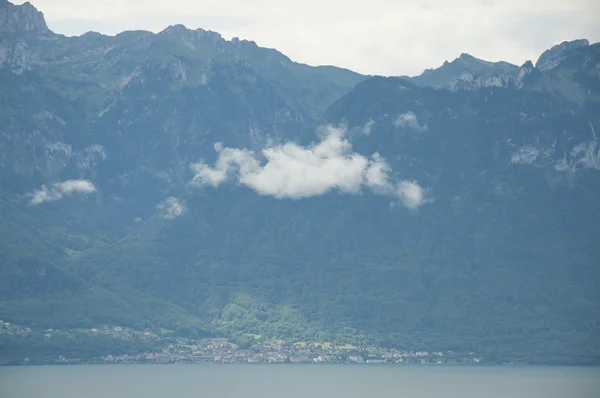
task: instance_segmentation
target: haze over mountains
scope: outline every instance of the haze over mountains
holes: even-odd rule
[[[110,37],[91,32],[79,37],[66,37],[49,31],[41,13],[28,3],[19,6],[0,0],[0,319],[30,327],[87,328],[110,323],[139,328],[156,328],[238,338],[246,333],[300,340],[363,342],[427,350],[470,350],[501,359],[548,363],[598,363],[600,359],[600,153],[597,134],[600,124],[600,45],[581,40],[566,42],[543,53],[535,64],[488,63],[467,54],[416,77],[372,77],[333,67],[313,67],[295,63],[284,55],[246,40],[223,40],[218,33],[174,25],[157,34],[135,30]]]

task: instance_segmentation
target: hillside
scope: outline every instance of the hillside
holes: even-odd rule
[[[32,5],[0,5],[0,302],[0,319],[35,328],[87,329],[107,324],[198,336],[225,336],[241,342],[249,335],[290,340],[367,344],[411,350],[472,351],[493,360],[586,365],[600,362],[600,241],[600,154],[596,132],[600,126],[600,46],[583,41],[563,43],[523,66],[486,62],[466,54],[419,77],[365,77],[341,68],[301,66],[278,52],[244,40],[225,41],[217,33],[174,25],[159,33],[125,32],[113,37],[92,33],[68,38],[49,31],[41,14]]]

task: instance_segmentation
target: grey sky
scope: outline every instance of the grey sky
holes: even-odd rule
[[[492,61],[502,59],[519,65],[529,59],[535,61],[543,50],[566,39],[586,38],[593,42],[600,42],[600,0],[433,0],[422,1],[392,0],[172,0],[156,2],[145,0],[30,0],[44,14],[51,29],[58,33],[77,35],[91,30],[112,35],[124,30],[143,29],[157,32],[170,25],[181,23],[190,28],[202,28],[217,31],[228,39],[235,36],[256,41],[260,46],[276,48],[296,61],[316,65],[329,64],[348,68],[362,73],[390,75],[419,74],[426,68],[439,66],[445,60],[452,60],[463,52]],[[12,1],[18,5],[24,1]]]

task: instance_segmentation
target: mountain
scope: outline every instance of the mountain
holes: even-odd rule
[[[312,67],[295,63],[282,54],[241,39],[225,40],[217,33],[174,25],[159,33],[127,32],[111,37],[93,33],[68,38],[42,29],[12,29],[0,32],[0,272],[0,318],[32,328],[88,328],[111,324],[199,336],[216,335],[242,340],[245,334],[299,341],[330,341],[355,344],[370,343],[413,350],[448,350],[474,352],[494,360],[587,365],[600,362],[599,222],[600,160],[596,131],[600,125],[598,44],[564,44],[543,54],[537,64],[486,63],[466,54],[417,78],[368,77],[335,67]],[[26,26],[40,14],[32,6],[7,6],[13,26]]]
[[[536,63],[536,68],[545,71],[553,69],[560,65],[561,61],[568,57],[569,52],[590,46],[588,39],[580,39],[580,40],[566,41],[560,44],[554,46],[550,49],[546,50],[539,58]]]
[[[501,87],[534,90],[555,93],[559,93],[571,101],[582,103],[586,98],[597,102],[600,94],[597,84],[598,78],[598,67],[596,62],[600,48],[598,43],[590,45],[589,41],[584,39],[566,41],[542,53],[535,65],[529,60],[519,67],[506,62],[490,62],[478,59],[468,54],[463,54],[458,58],[451,62],[446,61],[442,66],[436,69],[428,69],[418,76],[404,78],[419,86],[448,89],[452,91],[465,90],[476,90],[483,87]]]
[[[16,6],[6,0],[0,0],[0,32],[4,34],[18,34],[28,32],[34,32],[42,34],[50,32],[46,24],[43,14],[36,9],[31,3],[27,2],[20,6]]]
[[[515,65],[505,62],[490,62],[479,59],[465,53],[451,62],[445,61],[441,67],[436,69],[427,69],[419,76],[414,77],[410,80],[418,85],[434,87],[449,87],[455,79],[464,79],[468,76],[471,78],[476,77],[484,80],[484,81],[496,79],[500,77],[517,73],[519,68]]]
[[[64,265],[86,250],[115,243],[140,228],[140,220],[152,217],[163,198],[188,191],[184,177],[191,163],[212,155],[214,141],[257,148],[268,141],[306,135],[308,127],[327,107],[365,77],[336,67],[315,67],[294,63],[281,53],[244,40],[225,41],[218,33],[174,25],[157,34],[141,31],[125,32],[113,37],[91,32],[78,37],[66,37],[49,31],[41,13],[28,3],[18,6],[3,1],[0,11],[0,84],[0,166],[2,269],[1,317],[37,326],[60,328],[114,322],[139,327],[149,322],[170,329],[192,326],[202,331],[203,322],[180,308],[124,286],[111,286],[109,290],[91,284],[64,270]]]
[[[587,100],[597,103],[600,99],[600,87],[599,83],[600,69],[597,60],[600,55],[600,43],[589,44],[587,40],[577,40],[570,42],[564,42],[543,53],[535,65],[540,72],[532,81],[531,89],[559,94],[573,102],[583,104]]]

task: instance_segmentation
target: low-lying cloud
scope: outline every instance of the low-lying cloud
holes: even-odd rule
[[[421,125],[418,120],[416,114],[411,111],[405,113],[398,116],[394,122],[397,127],[407,127],[416,131],[419,132],[427,131],[428,127],[427,125]]]
[[[174,197],[169,197],[162,203],[157,206],[157,208],[159,211],[160,215],[163,219],[172,220],[178,217],[183,214],[185,210],[185,204],[178,199]]]
[[[223,147],[220,143],[214,145],[219,157],[213,167],[201,162],[191,165],[194,176],[189,185],[200,187],[209,186],[218,187],[224,182],[232,180],[253,190],[261,195],[271,196],[280,199],[286,198],[297,199],[320,196],[332,191],[337,191],[348,194],[358,194],[365,188],[377,194],[391,196],[400,200],[406,207],[417,208],[425,202],[424,190],[416,182],[406,181],[392,181],[390,165],[377,153],[367,157],[353,151],[350,143],[346,137],[346,129],[328,126],[321,129],[322,140],[309,146],[301,146],[292,142],[262,149],[263,162],[252,150]]]
[[[30,198],[30,205],[38,205],[47,202],[57,201],[66,196],[70,196],[77,193],[87,194],[96,192],[96,188],[92,182],[88,180],[67,180],[61,182],[53,183],[51,187],[44,185],[39,189],[28,194]]]

